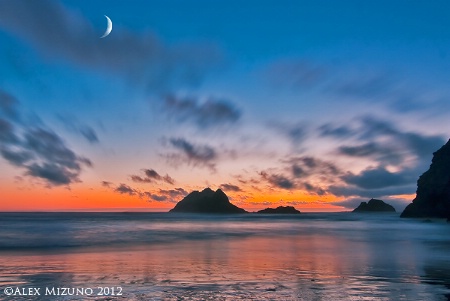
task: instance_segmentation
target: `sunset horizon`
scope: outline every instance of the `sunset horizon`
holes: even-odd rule
[[[435,301],[450,300],[450,1],[358,0],[133,0],[0,0],[0,259],[0,301],[52,301],[227,300],[272,300],[276,301],[315,300],[420,300]]]
[[[251,2],[211,3],[199,0],[188,3],[176,1],[178,9],[163,1],[155,1],[149,9],[142,9],[140,3],[100,5],[100,0],[90,5],[71,0],[31,2],[20,1],[0,3],[0,32],[2,76],[0,82],[0,211],[67,210],[121,208],[170,208],[190,192],[208,187],[223,189],[234,204],[247,209],[291,205],[301,210],[346,211],[371,198],[382,199],[401,211],[414,197],[418,177],[427,170],[434,152],[447,142],[450,134],[447,78],[450,70],[448,19],[438,5],[409,4],[407,9],[397,3],[375,4],[351,2],[323,7],[317,3],[303,2],[280,5],[268,0],[256,7]],[[398,21],[396,13],[401,13],[402,22]]]

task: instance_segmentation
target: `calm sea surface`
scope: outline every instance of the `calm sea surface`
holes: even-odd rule
[[[450,300],[450,224],[440,220],[429,222],[399,218],[398,214],[306,213],[298,216],[240,215],[229,216],[215,215],[183,215],[164,213],[0,213],[0,300]],[[23,295],[30,289],[39,289],[40,295]],[[5,288],[14,289],[14,296],[5,295]],[[78,295],[63,295],[73,293],[70,289],[78,289]]]

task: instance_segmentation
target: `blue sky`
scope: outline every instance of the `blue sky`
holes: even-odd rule
[[[0,2],[0,91],[3,125],[1,178],[6,186],[49,194],[68,188],[75,196],[80,189],[102,190],[137,198],[145,206],[168,206],[181,196],[168,191],[179,189],[188,191],[206,186],[228,188],[233,200],[243,206],[261,206],[276,202],[283,204],[351,207],[361,200],[374,197],[390,200],[400,209],[411,200],[417,178],[430,164],[432,153],[449,139],[450,5],[447,1],[92,1],[4,1]],[[99,39],[106,27],[104,14],[113,20],[113,31],[107,38]],[[154,170],[160,176],[142,181],[146,170]],[[32,144],[31,134],[42,138],[41,145]],[[176,180],[164,181],[164,174]]]

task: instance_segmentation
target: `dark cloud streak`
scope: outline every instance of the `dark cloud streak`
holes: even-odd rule
[[[222,190],[236,192],[240,192],[241,190],[242,189],[238,186],[230,184],[224,184],[220,185],[220,187]]]
[[[175,182],[175,180],[167,174],[164,176],[162,176],[154,170],[152,169],[143,169],[143,171],[145,175],[144,177],[137,175],[131,175],[130,177],[133,182],[142,183],[153,183],[157,181],[163,181],[169,184],[173,185]]]
[[[80,182],[79,176],[83,166],[91,167],[92,163],[89,159],[79,156],[75,152],[68,148],[62,138],[50,129],[41,124],[37,126],[21,122],[17,122],[19,115],[17,108],[18,104],[14,97],[2,92],[0,96],[2,100],[0,106],[7,119],[0,118],[0,154],[6,161],[15,166],[25,170],[25,174],[32,177],[42,179],[50,186],[67,185],[76,182]]]
[[[272,185],[278,188],[280,188],[290,190],[296,188],[295,183],[286,177],[282,175],[278,174],[269,174],[266,172],[261,172],[260,174],[263,179],[267,181]]]
[[[122,183],[113,190],[116,192],[122,194],[127,194],[131,196],[133,196],[137,194],[137,191],[129,186],[125,184]]]
[[[215,149],[207,145],[196,145],[182,138],[171,138],[169,141],[170,145],[182,153],[170,154],[167,156],[168,160],[177,165],[185,163],[190,164],[194,166],[205,166],[211,169],[211,170],[215,170],[215,162],[218,157],[218,155]]]
[[[241,111],[236,108],[231,102],[223,99],[218,99],[210,97],[206,101],[202,102],[198,99],[187,97],[183,98],[172,96],[167,96],[164,101],[164,108],[171,118],[175,118],[179,122],[192,122],[201,129],[209,128],[227,124],[232,124],[238,121],[241,116]]]

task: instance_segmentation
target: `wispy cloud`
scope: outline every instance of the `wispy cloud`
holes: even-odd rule
[[[165,176],[161,176],[159,173],[152,169],[142,169],[144,176],[135,175],[131,175],[130,177],[133,182],[144,183],[153,183],[158,181],[162,181],[172,185],[175,183],[175,180],[167,174]]]
[[[322,179],[333,177],[335,177],[342,173],[342,172],[334,163],[322,160],[312,156],[296,156],[282,160],[283,163],[287,165],[292,174],[296,178],[307,178],[311,176],[317,175],[321,175]]]
[[[345,143],[336,147],[335,154],[342,156],[369,160],[372,164],[358,173],[348,172],[339,176],[343,183],[329,186],[329,191],[335,195],[349,197],[382,197],[401,194],[409,194],[414,193],[418,177],[427,169],[433,152],[439,148],[445,143],[445,139],[438,135],[430,135],[402,130],[390,122],[372,117],[366,116],[360,118],[351,126],[328,124],[319,128],[321,135],[342,141],[345,136]]]
[[[216,161],[218,157],[217,151],[212,147],[207,145],[200,145],[194,144],[182,138],[171,138],[169,140],[170,146],[174,148],[180,152],[166,155],[166,157],[170,163],[175,165],[188,164],[193,166],[206,167],[212,170],[215,170]]]
[[[209,97],[204,100],[192,97],[178,97],[171,95],[165,98],[163,107],[170,117],[179,122],[190,122],[194,124],[199,128],[202,129],[219,126],[227,124],[232,124],[238,121],[241,116],[241,111],[229,101],[224,99],[218,99],[213,97]]]
[[[261,172],[260,174],[263,179],[267,181],[272,185],[275,187],[279,188],[288,189],[288,190],[297,188],[294,182],[283,175],[279,174],[270,174],[266,172]]]
[[[319,129],[322,135],[331,137],[341,140],[343,132],[347,138],[351,138],[358,144],[348,145],[342,145],[338,147],[337,153],[348,156],[355,157],[369,157],[374,158],[384,164],[392,164],[396,161],[398,166],[406,158],[405,154],[411,154],[421,161],[426,161],[434,151],[444,144],[445,140],[442,136],[436,135],[428,135],[415,132],[401,130],[391,122],[368,116],[357,118],[357,125],[353,127],[349,127],[341,125],[335,125],[327,124],[325,131],[323,125]]]
[[[73,116],[67,114],[63,115],[61,114],[57,116],[58,120],[65,126],[65,128],[72,132],[76,133],[80,135],[90,143],[92,144],[99,143],[99,139],[97,134],[95,130],[91,127],[85,124],[80,122],[78,119]]]
[[[364,170],[358,174],[354,174],[350,173],[346,175],[342,176],[342,178],[347,184],[354,185],[362,189],[377,189],[390,187],[395,186],[402,186],[414,183],[417,179],[416,175],[412,175],[410,170],[406,170],[401,172],[391,172],[381,166],[377,168],[369,168]]]
[[[240,192],[241,190],[241,188],[239,186],[231,184],[227,183],[229,184],[224,184],[220,185],[220,188],[225,191]]]
[[[297,147],[308,138],[310,131],[309,127],[305,123],[301,122],[293,124],[286,123],[277,121],[278,122],[271,122],[268,124],[270,128],[275,129],[279,133],[280,133],[289,139],[290,142],[296,147]]]
[[[320,84],[328,78],[330,69],[320,65],[304,59],[284,59],[272,63],[262,70],[262,77],[273,86],[277,88],[282,88],[295,89],[293,90],[310,88]]]
[[[114,188],[113,189],[114,184],[110,182],[102,181],[102,186],[106,187],[112,190],[113,192],[121,194],[125,194],[130,196],[139,198],[146,201],[150,201],[165,202],[174,203],[179,201],[189,193],[182,188],[176,188],[167,190],[161,189],[154,191],[143,191],[139,189],[135,188],[123,183],[121,183]]]
[[[174,203],[179,201],[188,194],[188,192],[181,188],[174,188],[176,189],[165,190],[161,189],[157,192],[153,193],[149,193],[149,192],[145,193],[145,196],[152,200],[160,202],[165,201],[169,202]]]
[[[131,196],[137,195],[138,193],[138,191],[129,186],[125,184],[121,183],[113,190],[116,192],[122,194],[127,194]]]
[[[53,131],[41,124],[37,125],[21,122],[17,122],[15,116],[18,116],[18,102],[15,98],[4,91],[0,95],[0,108],[3,118],[0,114],[0,152],[3,158],[11,164],[25,170],[25,175],[36,178],[43,179],[49,186],[66,185],[80,181],[79,176],[83,166],[92,167],[92,162],[88,159],[78,155],[73,151],[67,147],[63,139]]]
[[[110,188],[113,184],[112,182],[106,181],[102,181],[101,184],[104,188],[105,187]]]
[[[173,83],[198,84],[205,72],[216,65],[221,56],[217,47],[211,44],[181,44],[174,46],[167,46],[153,34],[139,35],[116,26],[113,33],[105,39],[99,39],[99,34],[88,19],[58,2],[50,0],[34,1],[16,0],[14,1],[0,1],[0,28],[16,35],[35,47],[48,58],[62,58],[78,66],[93,70],[114,72],[146,85],[148,88],[161,90],[168,87]]]

